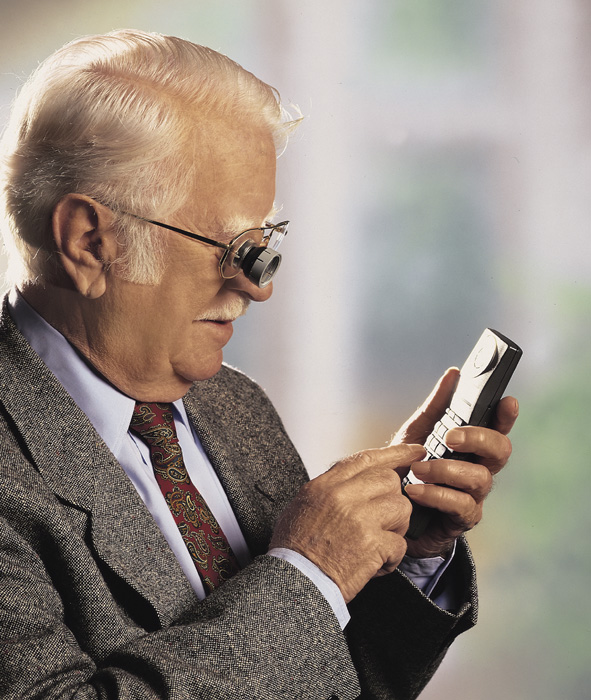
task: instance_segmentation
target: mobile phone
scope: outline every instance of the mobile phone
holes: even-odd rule
[[[488,426],[494,416],[496,407],[504,392],[523,351],[510,339],[494,330],[486,328],[461,368],[459,380],[448,408],[425,442],[427,453],[425,460],[442,458],[466,461],[474,461],[477,457],[464,453],[454,453],[444,443],[445,434],[452,428],[468,425]],[[406,537],[416,540],[425,530],[434,514],[434,510],[414,503]],[[423,483],[411,471],[402,482],[403,492],[406,485]]]

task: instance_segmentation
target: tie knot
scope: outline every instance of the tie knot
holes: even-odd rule
[[[165,442],[176,439],[176,431],[173,417],[171,404],[167,403],[156,403],[136,402],[133,413],[130,425],[130,429],[137,434],[149,445]]]

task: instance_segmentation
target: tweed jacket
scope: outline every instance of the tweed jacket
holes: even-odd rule
[[[212,379],[195,384],[185,399],[186,410],[225,489],[253,555],[253,562],[203,601],[198,600],[157,525],[124,472],[87,419],[15,327],[4,306],[0,322],[0,696],[3,700],[44,698],[168,700],[293,699],[413,698],[420,692],[455,636],[475,622],[475,585],[471,555],[462,541],[453,565],[463,593],[457,614],[441,611],[400,572],[370,582],[350,605],[351,620],[343,634],[331,609],[316,587],[296,567],[266,554],[274,522],[284,506],[306,479],[306,472],[277,415],[262,390],[243,374],[225,366]]]

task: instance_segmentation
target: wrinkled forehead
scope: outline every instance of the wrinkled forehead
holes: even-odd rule
[[[236,233],[249,228],[261,226],[274,216],[276,154],[272,133],[267,127],[242,119],[222,120],[208,123],[202,128],[197,128],[194,137],[193,161],[195,186],[191,195],[188,213],[195,224],[210,232]]]
[[[273,133],[270,127],[261,121],[257,115],[239,114],[219,114],[213,113],[203,114],[199,112],[191,116],[187,125],[189,140],[196,156],[204,159],[215,158],[218,162],[227,159],[233,164],[242,153],[245,158],[277,158]]]

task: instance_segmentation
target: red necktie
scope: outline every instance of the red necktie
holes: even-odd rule
[[[176,433],[171,404],[161,403],[145,403],[137,402],[129,429],[138,435],[149,447],[155,476],[185,543],[208,592],[213,590],[236,573],[239,565],[221,528],[199,492],[192,483],[186,469]]]

